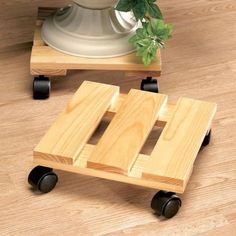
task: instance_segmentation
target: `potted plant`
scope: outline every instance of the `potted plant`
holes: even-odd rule
[[[163,23],[161,11],[154,0],[73,0],[73,4],[68,7],[61,9],[45,21],[42,30],[42,38],[47,44],[56,49],[65,53],[77,56],[82,56],[92,58],[104,58],[125,55],[132,52],[137,51],[137,55],[141,57],[144,64],[149,65],[152,61],[156,60],[156,53],[158,49],[164,47],[164,42],[170,37],[172,29],[171,25]]]

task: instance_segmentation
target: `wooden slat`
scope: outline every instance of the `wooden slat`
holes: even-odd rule
[[[152,153],[149,161],[145,165],[143,173],[143,178],[155,180],[178,185],[184,189],[191,173],[194,161],[201,146],[203,140],[211,124],[214,115],[216,111],[216,104],[194,100],[185,98],[181,98],[178,102],[170,120],[166,125]]]
[[[141,79],[148,77],[160,77],[161,75],[161,70],[159,71],[129,71],[125,72],[125,76],[128,77],[139,77]],[[157,55],[160,57],[158,58],[160,65],[161,63],[161,59],[160,55]]]
[[[119,93],[119,87],[108,85],[85,81],[81,86],[68,104],[65,109],[52,126],[35,149],[33,155],[42,156],[42,158],[70,164],[72,164],[81,150],[93,133],[106,111],[112,104]]]
[[[157,120],[155,126],[160,127],[164,127],[166,123],[170,120],[172,114],[175,109],[175,104],[173,104],[167,103],[161,110]],[[108,111],[106,112],[105,117],[112,119],[117,111],[119,110],[123,103],[126,99],[128,95],[126,94],[120,94],[118,99],[116,101],[112,107],[109,107]]]
[[[35,27],[34,35],[33,46],[47,46],[43,40],[42,41],[41,34],[41,25],[37,25],[37,24],[41,24],[39,23],[41,22],[37,22],[36,26]],[[42,24],[42,21],[41,23]]]
[[[106,171],[124,174],[128,174],[136,159],[142,147],[154,125],[157,119],[161,109],[167,100],[167,96],[165,95],[150,93],[132,89],[129,93],[126,99],[111,122],[109,126],[100,140],[88,161],[87,166],[90,168],[101,169]]]
[[[38,46],[32,48],[31,59],[31,66],[32,70],[45,69],[49,69],[56,68],[54,69],[81,70],[79,69],[86,70],[106,70],[129,71],[139,71],[143,72],[148,71],[161,71],[161,66],[160,62],[155,62],[148,66],[144,66],[140,58],[136,56],[136,53],[132,53],[124,56],[117,57],[106,59],[95,59],[79,57],[68,55],[60,52],[48,46]],[[160,59],[160,52],[158,49],[157,56]]]
[[[30,71],[31,75],[35,76],[42,75],[51,77],[58,76],[66,76],[67,74],[67,70],[63,69],[36,69],[38,70],[34,69],[31,68]]]
[[[95,146],[90,144],[86,144],[82,150],[78,158],[73,165],[70,165],[49,160],[50,159],[44,159],[40,156],[34,155],[34,164],[37,165],[45,166],[53,168],[67,171],[77,173],[83,175],[93,176],[96,177],[130,184],[135,185],[156,189],[161,189],[175,192],[179,193],[183,193],[183,188],[182,188],[174,183],[166,183],[154,180],[150,180],[148,179],[142,178],[143,165],[147,162],[150,156],[139,154],[137,159],[133,166],[131,171],[128,176],[126,175],[122,175],[117,173],[113,173],[95,169],[87,168],[87,160],[91,155],[95,147]]]

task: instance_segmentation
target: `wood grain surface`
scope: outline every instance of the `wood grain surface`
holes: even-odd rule
[[[193,169],[193,164],[197,157],[205,135],[210,129],[217,105],[213,103],[181,97],[175,105],[167,104],[167,95],[146,92],[133,89],[127,94],[121,94],[117,96],[111,95],[118,90],[116,86],[84,81],[69,103],[50,128],[34,150],[33,157],[35,165],[47,166],[53,168],[90,176],[151,188],[181,193],[183,194]],[[152,129],[157,127],[164,128],[160,137],[156,139],[156,144],[150,155],[143,155],[140,151]],[[94,131],[101,119],[101,113],[104,119],[111,118],[112,120],[97,144],[93,145],[87,143],[88,139]],[[112,104],[105,113],[104,104]]]
[[[150,201],[157,190],[148,189],[128,184],[123,184],[81,175],[55,170],[59,177],[58,185],[53,192],[45,195],[37,194],[31,190],[27,182],[27,175],[34,166],[32,162],[32,151],[69,100],[84,80],[88,80],[121,86],[121,92],[126,93],[132,88],[139,88],[141,78],[135,76],[126,78],[122,72],[90,71],[71,71],[65,79],[55,78],[52,82],[52,95],[50,99],[45,101],[33,101],[31,92],[32,82],[29,65],[30,57],[30,45],[13,47],[9,51],[0,53],[1,82],[0,89],[0,235],[127,235],[188,235],[221,235],[234,236],[236,231],[236,102],[236,23],[236,9],[235,0],[216,0],[212,1],[204,0],[197,1],[189,0],[169,1],[159,0],[167,22],[172,22],[174,26],[173,36],[162,52],[163,60],[163,73],[160,83],[162,93],[168,94],[171,101],[175,101],[182,96],[218,103],[218,111],[213,123],[212,143],[198,154],[198,158],[194,164],[194,170],[186,189],[185,193],[181,196],[183,204],[176,218],[166,221],[155,216],[150,208]],[[0,16],[4,14],[5,18],[10,20],[0,21],[1,27],[1,44],[6,45],[29,37],[29,28],[26,30],[18,25],[13,28],[14,22],[23,20],[25,14],[20,15],[20,5],[25,3],[27,14],[31,14],[30,5],[37,1],[1,1]],[[149,154],[155,144],[156,137],[160,134],[160,130],[155,129],[147,141],[143,150],[143,154]],[[91,141],[96,142],[109,121],[104,121]],[[16,3],[19,8],[7,13],[2,7],[11,6]]]
[[[192,172],[194,162],[207,132],[211,127],[212,121],[215,114],[217,105],[216,104],[187,98],[180,98],[169,120],[163,130],[151,154],[150,160],[145,165],[143,172],[143,177],[149,179],[157,179],[164,182],[173,181],[184,189]]]
[[[91,82],[85,81],[80,87],[70,101],[69,101],[64,110],[58,117],[34,150],[34,156],[40,157],[43,159],[54,161],[62,163],[73,164],[82,149],[94,132],[108,109],[119,95],[119,87]]]
[[[70,3],[70,0],[49,0],[45,1],[41,0],[11,0],[13,1],[2,0],[0,3],[1,12],[0,17],[0,50],[13,45],[18,44],[25,43],[33,40],[35,22],[37,17],[37,11],[39,6],[44,7],[60,7]]]
[[[121,174],[128,175],[141,149],[153,127],[160,113],[161,109],[167,101],[167,96],[162,94],[148,93],[138,90],[131,89],[126,99],[119,109],[114,117],[92,153],[91,157],[88,160],[87,166],[90,168],[98,169]]]
[[[31,65],[31,75],[37,75],[44,74],[53,76],[58,74],[51,73],[53,74],[46,73],[49,71],[58,70],[104,70],[137,71],[141,71],[141,72],[150,70],[154,74],[159,75],[161,70],[161,64],[158,60],[154,63],[148,66],[144,66],[140,58],[136,56],[136,53],[132,53],[127,55],[118,57],[102,59],[95,59],[78,57],[67,55],[47,46],[34,46],[32,50]],[[157,58],[160,58],[160,51],[158,50],[157,54]]]

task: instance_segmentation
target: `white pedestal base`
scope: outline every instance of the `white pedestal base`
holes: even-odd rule
[[[83,57],[92,58],[106,58],[119,56],[128,54],[134,51],[134,48],[129,44],[128,40],[135,32],[139,25],[135,20],[131,13],[123,13],[116,11],[112,8],[100,9],[91,9],[85,8],[75,3],[73,5],[60,10],[46,20],[43,25],[42,32],[42,37],[46,44],[47,44],[53,48],[67,54]]]

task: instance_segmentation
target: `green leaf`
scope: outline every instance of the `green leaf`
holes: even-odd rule
[[[148,65],[156,60],[157,50],[164,47],[165,41],[171,37],[172,29],[173,29],[172,25],[164,23],[162,14],[160,9],[156,3],[156,0],[119,0],[115,10],[127,12],[132,11],[137,21],[142,21],[142,27],[137,30],[135,35],[129,39],[129,43],[130,43],[135,47],[137,52],[137,56],[141,57],[144,64]]]
[[[149,3],[148,12],[149,13],[151,17],[158,19],[163,19],[163,17],[160,9],[157,5],[153,3]]]
[[[143,57],[142,58],[142,60],[145,65],[149,65],[152,61],[156,60],[156,56],[158,48],[163,48],[164,46],[164,41],[170,37],[171,35],[172,30],[172,26],[163,22],[163,20],[152,19],[151,21],[145,24],[144,24],[143,28],[141,28],[136,31],[136,35],[135,35],[128,41],[136,48],[137,52],[137,56]]]
[[[160,38],[160,40],[164,41],[170,38],[173,28],[172,25],[169,24],[165,24],[163,20],[152,19],[150,22],[151,28],[152,33]]]
[[[144,18],[147,11],[147,6],[145,0],[140,0],[136,2],[137,3],[132,6],[132,10],[136,19],[138,20],[142,20]]]
[[[132,0],[120,0],[115,8],[116,10],[121,11],[128,12],[132,10],[133,2]]]

